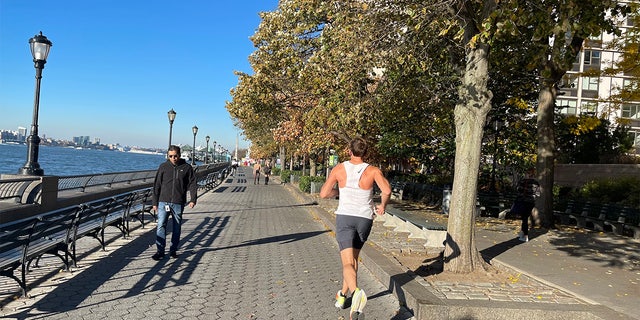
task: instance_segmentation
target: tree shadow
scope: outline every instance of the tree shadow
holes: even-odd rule
[[[564,252],[570,256],[589,260],[602,265],[603,267],[625,269],[635,272],[640,271],[640,265],[636,261],[640,261],[639,240],[628,237],[607,233],[602,233],[598,231],[569,229],[567,230],[554,230],[554,237],[550,237],[549,244],[552,245],[554,250],[558,250]]]

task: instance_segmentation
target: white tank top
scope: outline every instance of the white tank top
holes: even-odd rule
[[[345,186],[339,189],[339,202],[338,207],[335,213],[337,214],[361,217],[369,219],[373,219],[374,212],[373,197],[373,188],[368,190],[361,189],[359,186],[359,181],[368,164],[364,163],[356,165],[352,164],[348,161],[343,162],[346,173],[346,182]]]

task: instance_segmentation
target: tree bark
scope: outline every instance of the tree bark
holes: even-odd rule
[[[534,225],[538,225],[547,228],[553,227],[553,195],[554,173],[555,146],[554,129],[554,107],[557,91],[553,83],[544,83],[543,81],[539,95],[539,101],[537,113],[537,126],[538,130],[537,135],[537,158],[536,165],[537,179],[540,185],[540,196],[536,202],[536,207],[532,215]]]
[[[486,265],[477,249],[475,239],[475,217],[478,176],[484,123],[491,106],[492,93],[488,89],[488,54],[489,46],[485,44],[478,44],[474,47],[466,50],[467,61],[465,73],[459,92],[459,101],[455,108],[456,144],[455,171],[448,224],[448,231],[444,253],[444,271],[456,273],[469,273],[481,268],[486,270]]]
[[[316,176],[317,172],[317,166],[314,155],[313,157],[312,155],[311,157],[309,157],[310,175],[311,176]]]

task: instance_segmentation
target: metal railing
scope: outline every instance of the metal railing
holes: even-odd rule
[[[27,203],[32,196],[28,196],[32,190],[39,191],[38,185],[40,184],[40,178],[18,178],[16,179],[6,179],[0,180],[0,201],[7,201],[17,203]],[[24,194],[28,192],[29,190],[28,194]]]
[[[145,170],[143,171],[119,172],[113,173],[67,176],[58,177],[57,186],[57,192],[72,190],[77,190],[80,192],[86,192],[88,187],[94,187],[117,188],[116,184],[128,186],[134,184],[147,185],[152,182],[155,177],[156,170]],[[14,204],[31,204],[37,202],[42,191],[42,181],[41,177],[34,177],[31,176],[22,178],[0,179],[0,202]],[[214,173],[218,179],[228,175],[229,167],[229,163],[223,162],[198,166],[194,168],[197,180],[200,186],[204,184],[208,186],[212,185],[209,181]]]
[[[61,191],[75,189],[79,189],[83,192],[89,187],[103,186],[107,187],[111,187],[113,184],[120,183],[130,184],[134,182],[146,182],[155,179],[156,170],[147,170],[145,171],[121,172],[90,175],[83,175],[60,177],[58,184],[58,191]]]

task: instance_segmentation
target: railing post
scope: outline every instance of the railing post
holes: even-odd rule
[[[43,176],[41,179],[41,187],[40,204],[44,207],[52,207],[57,205],[58,197],[58,186],[59,176]]]

